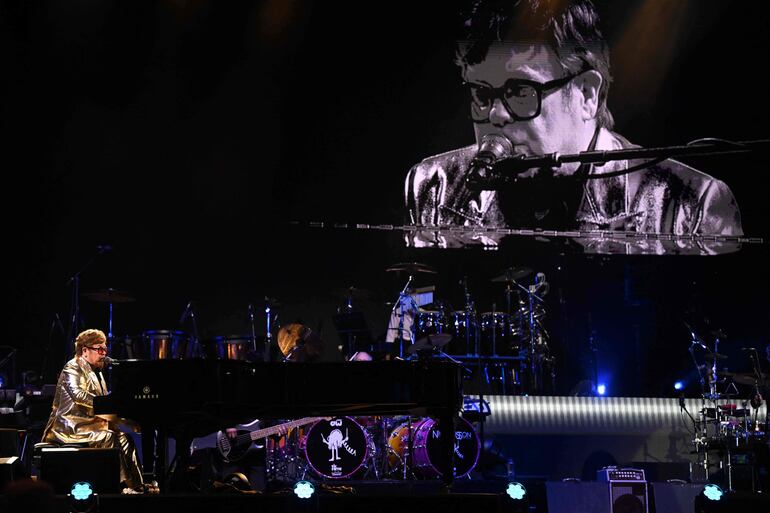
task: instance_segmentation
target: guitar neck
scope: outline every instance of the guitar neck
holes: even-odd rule
[[[314,422],[324,417],[307,417],[286,423],[254,431],[249,434],[251,439],[255,441],[259,439],[268,437],[277,434],[282,430],[286,430]]]

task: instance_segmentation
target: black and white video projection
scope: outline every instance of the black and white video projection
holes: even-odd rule
[[[16,370],[33,370],[53,383],[69,349],[74,297],[79,297],[80,326],[111,330],[115,340],[145,340],[179,330],[178,340],[247,341],[267,336],[267,308],[274,342],[283,326],[312,330],[324,359],[341,360],[365,349],[376,359],[384,352],[405,352],[433,334],[450,354],[537,358],[542,368],[505,383],[492,372],[486,393],[591,395],[601,383],[609,396],[673,396],[675,381],[696,396],[707,350],[721,354],[718,372],[751,372],[743,348],[768,348],[770,202],[765,182],[769,161],[770,8],[762,2],[635,0],[397,1],[374,4],[296,0],[47,2],[0,1],[0,56],[7,65],[0,91],[6,184],[6,288],[13,295],[5,343],[16,348]]]

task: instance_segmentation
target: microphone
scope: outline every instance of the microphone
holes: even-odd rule
[[[468,188],[475,191],[484,190],[485,186],[492,178],[492,169],[498,161],[514,156],[513,151],[513,146],[510,140],[503,136],[498,134],[487,134],[482,137],[478,151],[475,156],[471,161],[465,175],[465,183]]]
[[[193,303],[193,301],[192,300],[187,303],[187,304],[178,322],[179,325],[182,325],[184,323],[188,316]]]
[[[107,365],[114,365],[119,363],[119,362],[112,358],[108,356],[105,356],[103,359],[104,364]]]

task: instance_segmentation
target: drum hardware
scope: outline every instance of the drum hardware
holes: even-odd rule
[[[199,356],[198,347],[200,341],[196,318],[195,319],[194,301],[190,300],[187,304],[179,320],[178,327],[183,330],[186,320],[189,318],[191,322],[193,339],[191,343],[196,351],[189,356],[191,357],[195,357]]]
[[[112,247],[108,245],[97,245],[96,250],[81,268],[66,281],[65,285],[71,285],[71,294],[70,323],[68,327],[67,339],[69,343],[66,350],[66,354],[70,357],[75,346],[75,341],[80,329],[80,279],[82,275],[93,263],[99,256],[112,250]]]
[[[249,320],[249,324],[251,335],[252,349],[255,354],[258,352],[257,345],[256,328],[254,310],[253,304],[249,303],[247,308]],[[263,354],[263,361],[267,361],[268,354]]]
[[[413,315],[413,312],[417,311],[418,306],[409,293],[410,286],[414,278],[410,272],[407,281],[400,293],[398,298],[391,311],[391,323],[389,324],[386,342],[394,342],[397,338],[399,346],[398,351],[398,356],[403,359],[405,354],[404,347],[404,343],[405,337],[410,343],[414,341],[414,331],[412,327],[413,319],[411,319],[408,326],[405,321],[408,314]],[[386,269],[386,271],[401,270],[405,270],[393,267]],[[391,326],[394,318],[397,318],[397,327]],[[405,266],[407,264],[399,264]]]
[[[271,353],[273,337],[272,333],[273,325],[278,323],[278,314],[273,315],[273,310],[277,307],[283,306],[273,298],[264,295],[264,307],[266,327],[266,333],[264,345],[263,360],[267,362],[271,361]]]
[[[723,471],[724,486],[730,491],[734,491],[734,464],[756,464],[754,456],[758,447],[768,445],[764,425],[758,417],[763,402],[760,393],[760,383],[764,383],[765,376],[760,369],[758,356],[753,348],[744,348],[752,360],[753,373],[739,373],[717,370],[717,362],[726,359],[718,351],[719,344],[724,335],[721,331],[713,332],[713,348],[706,344],[690,326],[685,323],[690,335],[689,353],[698,372],[702,389],[700,410],[698,420],[691,418],[695,427],[693,442],[704,476],[708,481],[713,465]],[[740,394],[735,385],[752,385],[753,391],[747,400],[735,400]],[[756,468],[752,468],[751,490],[756,492]],[[702,351],[702,358],[707,364],[700,364],[695,350]],[[719,385],[727,383],[724,390],[719,390]],[[711,455],[716,450],[716,457],[712,462]],[[680,398],[680,407],[684,401]]]

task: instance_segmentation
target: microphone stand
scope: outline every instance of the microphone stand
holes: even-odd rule
[[[681,145],[647,148],[632,148],[616,150],[590,151],[562,155],[556,153],[527,157],[516,155],[498,160],[493,164],[491,175],[497,175],[492,178],[481,178],[473,182],[477,190],[498,190],[504,188],[518,175],[531,169],[548,168],[557,168],[566,163],[605,163],[610,161],[625,160],[651,159],[650,162],[617,172],[588,175],[582,179],[606,178],[639,170],[672,157],[680,157],[744,153],[770,150],[770,139],[743,141],[734,141],[712,138],[706,138],[693,141],[685,145]]]

